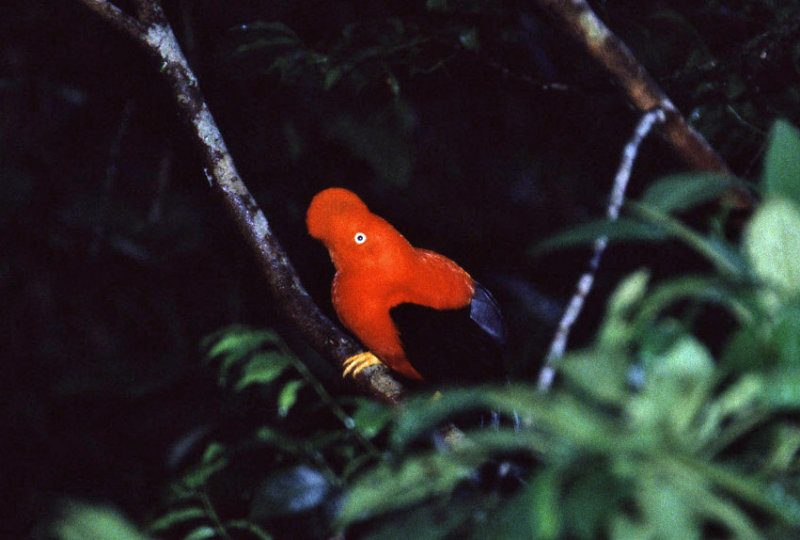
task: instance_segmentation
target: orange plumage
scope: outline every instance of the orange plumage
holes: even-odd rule
[[[439,311],[456,310],[470,306],[476,291],[476,284],[467,272],[451,260],[435,252],[414,247],[387,221],[371,212],[356,194],[341,188],[330,188],[316,194],[307,211],[307,225],[310,235],[322,242],[328,250],[336,270],[332,288],[332,303],[341,322],[360,339],[367,348],[392,369],[411,379],[424,379],[418,369],[414,367],[407,357],[400,332],[392,315],[393,309],[409,303]]]

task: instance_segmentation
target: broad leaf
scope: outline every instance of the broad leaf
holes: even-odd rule
[[[668,176],[657,181],[649,187],[640,201],[663,212],[678,212],[686,210],[694,206],[714,200],[740,183],[734,178],[726,175],[706,173],[690,173],[678,175]]]
[[[778,120],[774,124],[769,137],[769,145],[765,159],[763,181],[764,190],[767,195],[788,198],[796,204],[800,204],[800,134],[797,129],[784,120]]]
[[[744,236],[744,250],[757,277],[771,285],[786,293],[793,294],[800,292],[800,211],[796,205],[786,199],[770,199],[761,205],[747,226]]]

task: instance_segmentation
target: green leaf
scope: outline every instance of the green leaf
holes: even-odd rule
[[[531,506],[530,515],[530,525],[533,534],[531,538],[546,539],[552,539],[559,538],[562,531],[562,511],[560,500],[561,471],[555,468],[547,468],[534,477],[526,494]]]
[[[695,435],[686,431],[691,427],[701,410],[705,407],[713,381],[714,367],[713,359],[705,346],[689,334],[685,334],[661,357],[660,361],[655,361],[646,376],[645,395],[651,397],[656,407],[662,414],[662,418],[668,418],[676,434],[687,433],[691,439]],[[690,444],[694,441],[686,440]]]
[[[183,540],[203,540],[217,536],[217,531],[213,527],[207,526],[203,526],[195,529],[183,538]]]
[[[187,508],[183,508],[170,511],[165,515],[155,520],[149,525],[148,529],[155,532],[164,531],[176,525],[185,521],[190,521],[196,519],[201,519],[205,517],[205,513],[203,509],[196,507],[191,507]]]
[[[648,270],[639,270],[628,276],[616,287],[608,303],[607,311],[610,318],[627,318],[629,314],[645,296],[650,276]]]
[[[391,407],[385,404],[371,399],[356,398],[357,407],[352,416],[355,427],[363,436],[369,439],[378,435],[394,416],[394,412]]]
[[[247,520],[231,520],[226,523],[226,526],[230,529],[235,529],[243,530],[248,532],[260,540],[273,540],[272,536],[266,532],[257,524]]]
[[[768,464],[769,470],[785,474],[787,474],[795,461],[800,450],[800,430],[798,427],[788,424],[779,425],[774,437],[773,447],[768,460]]]
[[[769,340],[771,344],[777,351],[778,361],[779,365],[788,368],[800,369],[800,306],[794,305],[790,305],[783,309],[776,317],[777,320],[772,330]]]
[[[184,487],[190,490],[196,489],[204,485],[212,475],[223,469],[228,465],[228,460],[224,451],[224,446],[218,443],[210,443],[206,449],[200,464],[189,471],[182,478],[182,483]]]
[[[579,538],[598,538],[603,536],[602,532],[611,521],[609,517],[631,494],[631,487],[619,477],[614,474],[608,462],[599,459],[579,462],[575,468],[576,478],[567,480],[568,484],[561,503],[564,525],[569,534],[564,536]]]
[[[278,378],[290,365],[290,359],[282,353],[273,351],[258,354],[252,357],[245,365],[241,375],[234,388],[234,390],[238,392],[251,385],[256,384],[267,384]]]
[[[342,78],[343,74],[343,68],[340,66],[334,66],[326,71],[323,86],[324,90],[329,90]]]
[[[763,389],[764,387],[763,398],[764,402],[769,406],[782,409],[796,410],[800,408],[800,369],[784,369],[771,370],[764,378]]]
[[[726,175],[707,173],[689,173],[664,177],[650,186],[640,201],[663,212],[680,212],[702,203],[717,199],[719,196],[741,183],[734,178]]]
[[[527,253],[532,256],[537,256],[545,252],[593,242],[601,237],[605,237],[612,241],[616,240],[623,241],[660,241],[668,238],[665,232],[657,226],[632,219],[621,218],[615,221],[610,221],[606,219],[589,222],[560,233],[555,234],[536,245]]]
[[[661,229],[670,236],[680,240],[705,257],[717,267],[718,271],[730,277],[738,278],[746,272],[744,262],[736,251],[721,238],[706,237],[693,230],[669,214],[650,206],[629,201],[628,208],[643,220]]]
[[[694,515],[694,505],[685,492],[673,484],[669,479],[650,471],[646,471],[644,477],[639,479],[640,488],[636,498],[645,519],[653,528],[655,533],[654,537],[669,540],[700,539],[699,525]]]
[[[787,197],[796,204],[800,204],[800,134],[797,129],[784,120],[777,120],[773,126],[769,138],[769,144],[765,159],[763,179],[763,186],[766,194],[779,197]]]
[[[234,328],[224,330],[221,337],[210,348],[207,354],[208,359],[212,359],[223,354],[242,353],[250,352],[259,348],[266,343],[275,343],[279,341],[279,338],[275,332],[267,330],[252,330],[242,327],[232,327]]]
[[[707,348],[700,341],[688,334],[684,334],[665,354],[661,361],[653,366],[652,374],[657,377],[677,377],[695,379],[708,379],[713,375],[714,365],[713,359]]]
[[[568,355],[562,362],[561,369],[570,382],[600,401],[609,404],[621,404],[627,396],[626,383],[626,373],[628,361],[625,356],[611,352],[601,355],[593,351]]]
[[[629,320],[638,304],[645,296],[649,279],[649,272],[641,270],[626,277],[616,288],[607,304],[606,313],[601,326],[597,333],[596,343],[601,349],[615,350],[625,346],[632,339],[631,327]]]
[[[654,369],[656,365],[660,364],[666,353],[673,347],[675,343],[687,333],[686,326],[675,319],[667,317],[666,318],[653,321],[649,327],[647,332],[643,332],[639,339],[639,351],[637,356],[640,361],[643,368],[647,371]]]
[[[724,347],[721,357],[721,366],[725,371],[733,373],[740,373],[752,370],[757,370],[774,365],[774,359],[771,348],[764,337],[762,331],[754,325],[742,327],[732,335]]]
[[[513,385],[503,388],[488,386],[468,388],[457,388],[447,389],[436,399],[430,396],[416,396],[406,400],[391,435],[392,444],[400,448],[414,440],[420,435],[426,433],[448,418],[461,412],[480,411],[478,410],[493,411],[512,417],[519,410],[533,413],[542,397],[533,386]]]
[[[800,290],[800,212],[794,204],[786,199],[770,199],[763,203],[749,222],[745,230],[743,242],[743,249],[749,260],[755,275],[767,284],[771,285],[788,294],[797,294]]]
[[[749,412],[761,405],[761,397],[765,391],[764,377],[752,374],[748,374],[741,377],[733,384],[728,387],[714,402],[712,406],[717,409],[721,417],[740,414]]]
[[[688,275],[671,280],[658,285],[653,291],[642,300],[640,311],[635,315],[634,325],[638,331],[646,331],[656,318],[660,317],[662,312],[678,301],[688,299],[711,303],[723,306],[734,316],[739,323],[744,325],[753,323],[755,317],[752,307],[742,299],[738,297],[728,284],[716,277],[696,276]]]
[[[423,501],[433,496],[451,491],[456,484],[472,475],[476,464],[458,459],[451,453],[432,452],[425,454],[407,457],[400,464],[383,463],[359,477],[347,492],[344,504],[338,516],[339,523],[343,525],[352,522],[370,518],[390,511],[403,508]]]
[[[296,402],[297,400],[298,391],[305,385],[305,381],[301,380],[292,380],[287,383],[280,392],[278,399],[278,410],[281,417],[287,416],[289,411]]]
[[[109,507],[88,504],[72,501],[65,503],[61,509],[60,517],[53,521],[49,532],[56,538],[60,540],[146,540],[146,536],[138,531],[123,515],[114,509]]]

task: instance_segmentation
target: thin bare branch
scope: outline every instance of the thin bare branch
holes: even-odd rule
[[[158,0],[137,0],[138,23],[109,3],[96,0],[78,0],[133,37],[158,59],[160,71],[170,86],[180,112],[192,128],[203,158],[205,174],[239,228],[240,232],[254,252],[267,280],[274,300],[311,346],[324,356],[341,364],[347,358],[363,350],[359,345],[321,312],[303,287],[288,257],[272,231],[264,214],[239,175],[211,112],[200,91],[197,79],[188,64]],[[355,379],[358,385],[380,400],[394,403],[400,399],[403,389],[385,366],[374,366],[361,371]]]
[[[603,255],[608,243],[607,236],[601,236],[595,240],[588,270],[579,278],[575,291],[560,321],[546,358],[546,362],[539,373],[538,384],[539,389],[544,392],[548,391],[554,379],[558,363],[565,351],[569,334],[583,307],[587,296],[590,292]],[[666,121],[664,110],[656,109],[647,113],[641,118],[633,135],[624,148],[621,162],[615,177],[607,210],[607,218],[611,221],[617,221],[640,144],[650,132],[653,127]]]
[[[661,126],[660,133],[691,169],[698,170],[729,172],[727,165],[708,143],[700,133],[690,126],[668,97],[634,56],[630,50],[596,15],[586,0],[538,0],[540,5],[546,8],[555,16],[568,32],[582,44],[589,53],[625,91],[632,104],[643,113],[658,108],[664,111],[667,121]]]

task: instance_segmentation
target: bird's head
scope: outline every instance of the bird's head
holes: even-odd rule
[[[312,200],[307,212],[306,223],[310,235],[319,240],[326,246],[338,272],[358,271],[389,271],[403,263],[403,257],[413,252],[413,248],[408,242],[395,228],[382,218],[372,213],[356,194],[343,188],[329,188],[318,193]]]

